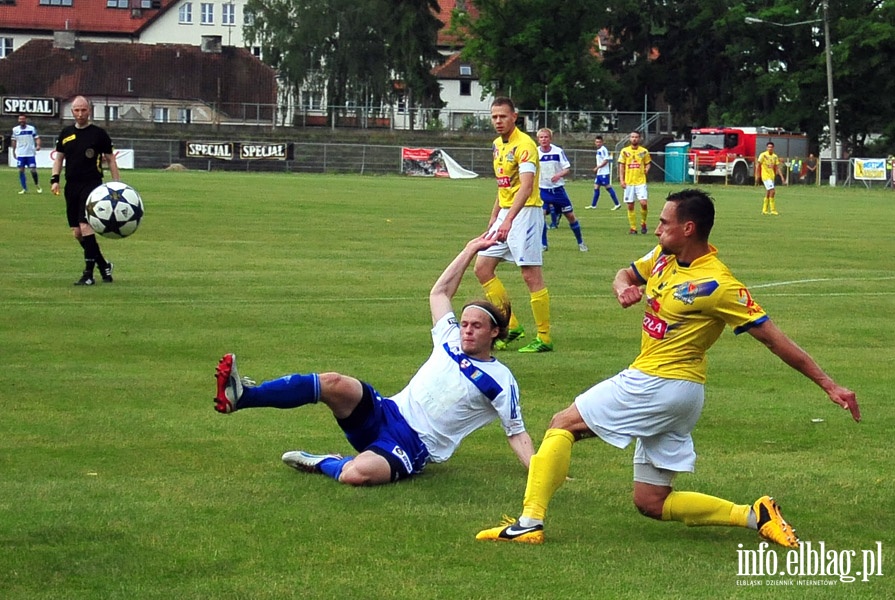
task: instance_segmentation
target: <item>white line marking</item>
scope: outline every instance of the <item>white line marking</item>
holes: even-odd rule
[[[233,303],[239,305],[284,305],[307,304],[341,303],[346,301],[346,297],[310,297],[302,298],[291,297],[271,300],[246,299]],[[819,278],[766,283],[747,286],[749,290],[819,282],[859,282],[895,280],[895,275],[871,278]],[[860,296],[864,297],[885,296],[892,296],[894,292],[887,290],[870,292],[860,291],[813,293],[784,292],[768,293],[763,296],[784,297],[815,297],[819,295],[829,297],[843,297]],[[94,299],[83,300],[67,297],[68,298],[45,301],[30,299],[18,299],[0,302],[0,307],[28,306],[73,305],[93,305]],[[179,305],[188,304],[202,306],[218,304],[220,300],[215,298],[203,299],[187,298],[179,299],[162,299],[154,298],[146,302],[157,305]],[[352,301],[380,303],[418,301],[425,302],[425,296],[412,296],[410,297],[353,297]],[[562,296],[566,298],[603,298],[612,294],[576,294]],[[106,302],[109,304],[130,304],[134,302],[131,298]],[[290,286],[266,286],[267,288],[281,292]],[[184,291],[179,287],[177,291]]]
[[[746,286],[750,289],[756,289],[789,285],[804,283],[822,282],[827,281],[832,281],[828,278],[818,278],[816,279],[792,280],[791,281],[775,282],[765,284],[761,284]]]

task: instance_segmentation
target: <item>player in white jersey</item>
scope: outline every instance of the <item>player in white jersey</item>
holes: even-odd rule
[[[553,132],[548,128],[542,128],[537,133],[538,148],[540,168],[539,185],[540,197],[544,205],[545,214],[552,212],[564,214],[566,218],[578,244],[579,250],[583,252],[588,251],[588,247],[584,244],[578,219],[575,215],[571,201],[564,187],[566,177],[571,171],[571,164],[562,148],[552,144]],[[547,229],[545,224],[542,235],[542,246],[547,250]]]
[[[321,402],[329,407],[351,445],[360,454],[346,457],[336,454],[313,454],[300,450],[286,452],[281,459],[289,466],[307,472],[323,473],[342,483],[352,485],[374,485],[392,482],[420,473],[428,462],[442,462],[448,459],[467,435],[497,419],[501,422],[510,446],[524,466],[528,468],[533,451],[532,442],[523,424],[517,382],[509,369],[491,355],[495,341],[507,337],[508,316],[488,301],[473,301],[464,306],[458,323],[451,302],[469,265],[478,252],[497,244],[497,238],[485,234],[470,241],[439,277],[430,292],[433,351],[404,389],[391,397],[384,397],[369,384],[339,373],[292,374],[257,385],[238,375],[234,354],[225,354],[216,370],[217,390],[214,407],[221,414],[251,408],[268,407],[286,409]]]
[[[18,125],[13,127],[11,140],[13,154],[17,161],[21,191],[17,192],[23,194],[27,193],[27,179],[25,173],[26,168],[30,169],[37,193],[42,193],[39,183],[36,160],[36,154],[40,147],[40,138],[35,127],[27,123],[27,117],[24,113],[18,116]]]
[[[586,209],[595,209],[599,199],[601,187],[605,187],[614,203],[612,210],[616,210],[620,208],[620,204],[615,191],[611,185],[610,181],[611,175],[611,154],[604,144],[602,135],[597,135],[594,141],[594,145],[596,149],[596,165],[593,170],[595,174],[594,187],[592,202]]]

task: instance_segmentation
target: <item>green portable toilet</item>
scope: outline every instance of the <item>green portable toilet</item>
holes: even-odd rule
[[[670,143],[665,146],[665,182],[674,183],[692,182],[692,177],[688,175],[688,157],[691,143],[683,141]]]

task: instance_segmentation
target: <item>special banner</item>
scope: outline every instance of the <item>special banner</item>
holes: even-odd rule
[[[222,160],[292,160],[294,156],[294,147],[292,143],[225,142],[187,141],[182,144],[181,155],[186,158],[212,158]]]
[[[862,159],[854,158],[854,178],[864,180],[875,180],[886,181],[886,159]]]

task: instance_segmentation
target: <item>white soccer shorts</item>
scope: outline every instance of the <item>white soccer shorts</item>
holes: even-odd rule
[[[648,200],[647,185],[645,184],[640,184],[638,185],[627,185],[624,190],[624,195],[623,200],[627,203],[632,203],[638,200]]]
[[[541,236],[544,226],[544,216],[542,207],[525,206],[521,209],[513,221],[507,240],[479,252],[482,256],[498,258],[515,264],[519,266],[541,266],[543,262],[543,249]],[[505,219],[509,209],[501,208],[489,232],[495,232]]]
[[[627,369],[613,377],[597,384],[579,395],[574,402],[586,425],[604,441],[618,448],[626,448],[633,439],[637,440],[634,456],[634,464],[649,464],[657,468],[678,472],[694,472],[696,456],[691,434],[701,414],[704,401],[704,384],[689,381],[666,379],[648,375],[634,369]]]

